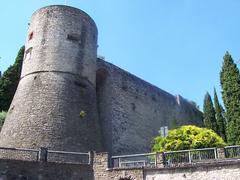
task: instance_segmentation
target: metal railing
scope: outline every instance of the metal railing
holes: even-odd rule
[[[112,159],[112,167],[122,168],[131,167],[155,167],[157,162],[155,161],[157,160],[156,153],[146,153],[142,154],[126,155],[116,156],[112,156],[111,161]]]
[[[38,161],[39,159],[39,150],[34,149],[20,148],[12,148],[4,147],[0,147],[0,157],[6,159],[14,159],[19,160],[17,159],[25,160]]]
[[[224,147],[225,158],[240,158],[240,145],[236,145],[232,146],[228,146]]]
[[[0,158],[5,159],[23,160],[30,161],[38,161],[57,162],[71,163],[82,164],[90,164],[90,152],[88,153],[77,152],[59,151],[49,150],[46,148],[40,148],[39,150],[35,149],[18,148],[14,148],[0,147]]]
[[[174,151],[159,153],[152,153],[138,154],[130,155],[112,156],[111,163],[112,161],[112,167],[115,168],[138,167],[158,167],[158,165],[166,167],[172,167],[181,166],[187,164],[192,164],[210,161],[218,159],[217,158],[217,149],[215,148],[206,148],[202,149],[196,149],[188,150]]]
[[[85,164],[90,164],[90,153],[74,152],[58,151],[48,150],[47,155],[47,161],[50,162],[66,162],[70,163]]]
[[[198,163],[203,161],[205,162],[209,160],[212,160],[217,159],[217,152],[216,148],[205,148],[203,149],[184,150],[178,151],[164,152],[163,155],[163,162],[165,166],[175,166],[187,164]]]

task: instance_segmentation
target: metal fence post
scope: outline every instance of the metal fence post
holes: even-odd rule
[[[47,162],[47,159],[48,149],[44,147],[40,147],[40,149],[38,155],[38,160],[41,162]]]
[[[214,158],[217,159],[217,150],[218,149],[214,148]]]
[[[157,167],[158,161],[158,153],[156,151],[155,156],[155,167]]]
[[[94,158],[94,154],[95,155],[93,151],[89,151],[88,154],[89,158],[88,156],[89,159],[88,163],[89,165],[93,165]]]
[[[191,164],[192,163],[191,156],[191,151],[188,151],[189,163]]]

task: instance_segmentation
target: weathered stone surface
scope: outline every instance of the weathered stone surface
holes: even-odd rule
[[[41,71],[55,71],[66,72],[81,76],[87,79],[95,86],[95,80],[97,45],[97,28],[93,20],[84,12],[78,9],[72,7],[56,5],[58,6],[49,6],[39,9],[32,15],[25,45],[25,58],[23,62],[23,67],[21,77],[23,77],[29,74]],[[27,56],[28,50],[32,53]],[[31,32],[33,37],[30,38]]]
[[[217,162],[210,164],[204,164],[197,166],[188,167],[180,168],[158,169],[149,169],[144,171],[145,177],[144,175],[144,180],[163,180],[161,179],[168,180],[219,180],[238,180],[240,176],[240,169],[239,162],[233,160],[232,162]]]
[[[38,162],[22,161],[6,160],[0,159],[0,179],[3,180],[94,180],[92,168],[88,165],[73,164],[53,163],[44,163]]]
[[[97,180],[119,180],[120,178],[129,177],[130,177],[134,180],[142,180],[144,176],[142,168],[122,169],[109,169],[109,164],[111,160],[108,154],[108,153],[96,153],[94,154],[93,169],[94,179]]]
[[[170,129],[181,125],[188,124],[202,125],[202,115],[200,111],[195,108],[192,104],[180,96],[174,96],[158,88],[123,70],[111,64],[100,59],[98,59],[97,74],[97,93],[99,113],[100,120],[102,124],[105,146],[107,151],[115,155],[137,153],[149,152],[151,143],[153,139],[159,132],[161,126],[168,126]]]
[[[26,42],[26,49],[21,78],[15,95],[0,135],[0,146],[9,147],[32,148],[37,149],[41,147],[46,147],[52,150],[59,150],[83,152],[94,150],[99,151],[103,150],[101,132],[98,120],[98,116],[95,87],[96,67],[97,29],[92,19],[82,11],[75,8],[64,6],[48,6],[37,11],[33,14],[30,25]]]
[[[202,125],[201,114],[192,104],[180,96],[174,96],[107,62],[97,59],[97,29],[95,23],[87,14],[80,10],[72,7],[55,5],[42,8],[34,13],[31,20],[26,41],[26,48],[21,79],[0,135],[0,146],[38,149],[44,147],[53,150],[78,151],[107,151],[114,155],[149,152],[153,137],[157,135],[161,126],[167,126],[171,128],[185,124],[193,124]]]

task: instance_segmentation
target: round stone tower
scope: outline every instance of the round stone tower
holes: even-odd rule
[[[46,147],[53,150],[75,151],[82,152],[91,150],[102,151],[102,139],[100,127],[98,120],[95,85],[96,69],[97,41],[97,28],[93,20],[84,12],[78,9],[72,7],[55,5],[42,8],[35,12],[32,16],[28,31],[25,47],[25,53],[20,81],[5,122],[0,135],[0,146],[8,147],[33,148]]]

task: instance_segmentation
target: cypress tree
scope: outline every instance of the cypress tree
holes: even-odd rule
[[[225,114],[227,121],[227,139],[229,144],[239,144],[240,142],[240,77],[239,70],[237,66],[234,62],[231,56],[228,52],[226,52],[220,74],[220,79],[222,90],[222,94],[224,105],[226,109],[226,113]]]
[[[225,120],[223,115],[224,111],[223,113],[222,108],[219,102],[218,98],[215,87],[214,90],[214,103],[216,116],[214,117],[216,117],[217,127],[218,127],[217,132],[223,139],[225,141],[226,141],[225,126]]]
[[[20,76],[23,58],[24,56],[24,46],[20,48],[20,49],[15,60],[15,63],[8,68],[3,74],[0,79],[0,111],[7,111],[9,108],[14,95],[19,81],[20,80]]]
[[[217,125],[215,115],[215,111],[214,109],[212,100],[210,94],[207,92],[204,98],[203,113],[203,117],[204,125],[208,128],[214,130],[216,133],[217,131]]]

